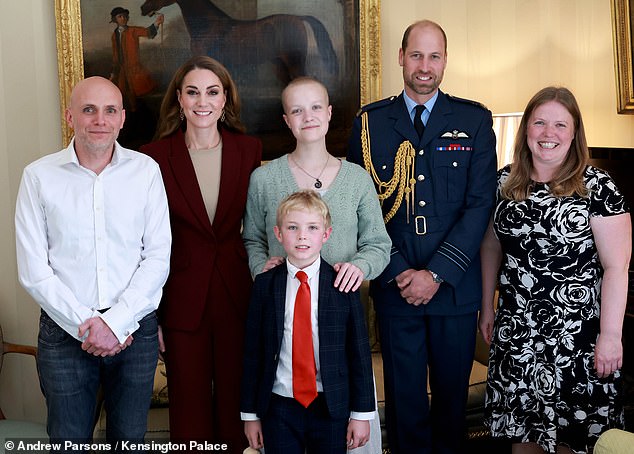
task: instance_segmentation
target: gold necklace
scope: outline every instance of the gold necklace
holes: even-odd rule
[[[311,178],[315,179],[314,187],[319,190],[323,185],[322,181],[320,179],[324,172],[328,164],[330,156],[330,154],[328,154],[327,159],[318,177],[315,177],[302,168],[298,163],[292,156],[292,152],[289,156],[290,158],[297,167],[304,173]]]
[[[212,145],[206,148],[197,147],[195,148],[193,147],[194,143],[188,144],[186,143],[187,148],[191,151],[212,150],[216,148],[221,144],[222,138],[221,134],[218,134],[218,139],[215,145]]]

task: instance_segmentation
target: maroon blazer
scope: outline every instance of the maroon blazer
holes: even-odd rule
[[[241,225],[246,203],[250,174],[261,162],[262,146],[259,139],[221,129],[223,147],[220,186],[217,207],[213,223],[209,220],[192,162],[184,140],[184,134],[179,130],[168,137],[141,147],[141,151],[152,157],[160,166],[168,198],[172,236],[171,268],[159,309],[160,323],[168,329],[193,330],[198,329],[207,300],[234,307],[241,318],[245,321],[252,282],[246,253],[241,236]]]

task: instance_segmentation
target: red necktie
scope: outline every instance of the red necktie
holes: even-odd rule
[[[294,311],[292,346],[292,359],[293,393],[295,399],[302,405],[307,408],[313,400],[317,397],[316,374],[312,336],[311,313],[311,297],[307,274],[302,271],[297,271],[295,277],[301,282],[296,297]]]

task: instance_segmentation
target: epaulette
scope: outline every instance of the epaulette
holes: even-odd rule
[[[363,106],[359,109],[356,115],[358,117],[364,112],[369,111],[392,104],[397,98],[397,96],[390,96],[392,97],[382,99]]]
[[[472,105],[481,108],[485,110],[489,110],[485,105],[477,101],[467,99],[454,96],[447,94],[446,95],[450,100],[463,103]]]

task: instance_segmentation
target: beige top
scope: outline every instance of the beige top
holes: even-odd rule
[[[212,225],[214,219],[218,200],[220,184],[222,155],[222,141],[220,141],[216,147],[205,150],[189,150],[190,155],[195,171],[196,175],[208,216]]]

